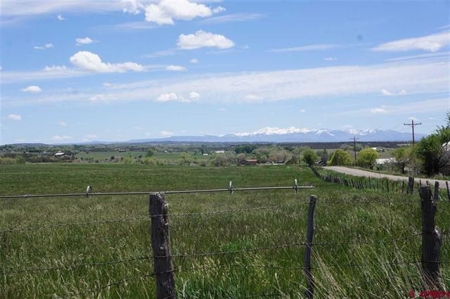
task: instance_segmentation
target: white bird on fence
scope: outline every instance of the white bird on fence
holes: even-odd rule
[[[93,190],[92,186],[88,185],[86,189],[86,197],[89,197],[89,195]]]

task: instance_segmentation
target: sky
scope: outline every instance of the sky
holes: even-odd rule
[[[292,132],[320,129],[355,130],[374,129],[410,132],[412,127],[404,125],[413,121],[422,124],[415,127],[416,133],[429,134],[444,123],[450,107],[450,1],[363,1],[239,0],[227,1],[201,0],[0,0],[0,144],[27,143],[45,143],[52,144],[163,138],[171,136],[195,136],[251,133],[263,129],[274,133],[288,130]]]

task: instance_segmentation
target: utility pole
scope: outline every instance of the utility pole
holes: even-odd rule
[[[411,124],[404,123],[404,125],[409,126],[411,126],[412,130],[412,144],[414,148],[415,142],[415,137],[414,130],[415,126],[421,125],[421,123],[415,123],[413,119],[411,122]]]
[[[356,138],[356,136],[353,137],[353,141],[354,157],[354,162],[356,166],[356,158],[357,160],[356,153],[356,140],[360,138]]]

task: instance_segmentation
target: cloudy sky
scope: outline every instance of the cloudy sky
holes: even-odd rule
[[[149,0],[0,0],[0,93],[1,101],[0,124],[0,144],[27,142],[61,143],[82,142],[95,140],[112,141],[185,135],[216,135],[253,132],[268,127],[274,132],[290,129],[389,129],[408,132],[412,129],[404,124],[413,120],[423,123],[415,131],[428,134],[445,122],[445,114],[450,108],[450,1],[307,1],[243,0],[239,1]]]

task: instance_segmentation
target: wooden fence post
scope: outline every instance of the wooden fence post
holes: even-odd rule
[[[311,195],[309,205],[308,216],[307,221],[307,239],[305,251],[304,262],[304,269],[307,282],[307,289],[305,293],[306,298],[312,299],[314,294],[314,278],[311,271],[311,262],[312,244],[314,232],[314,215],[315,205],[317,200],[317,196]]]
[[[165,200],[163,195],[159,193],[150,193],[149,207],[149,211],[151,218],[151,246],[153,250],[154,262],[154,273],[156,280],[156,298],[161,299],[165,298],[170,299],[176,299],[175,285],[175,281],[173,272],[172,259],[169,240],[168,205]]]
[[[407,194],[413,194],[414,184],[414,179],[413,177],[409,177],[408,179],[408,183]]]
[[[436,201],[439,200],[439,187],[440,189],[439,182],[437,181],[435,181],[434,195],[433,199]]]
[[[435,227],[435,219],[434,219],[437,209],[435,202],[433,201],[431,191],[429,186],[423,186],[419,190],[421,200],[422,222],[422,262],[423,278],[426,290],[441,290],[440,281],[440,248],[442,241],[441,234],[438,227]]]
[[[449,201],[450,201],[450,193],[448,181],[446,181],[447,196]]]

